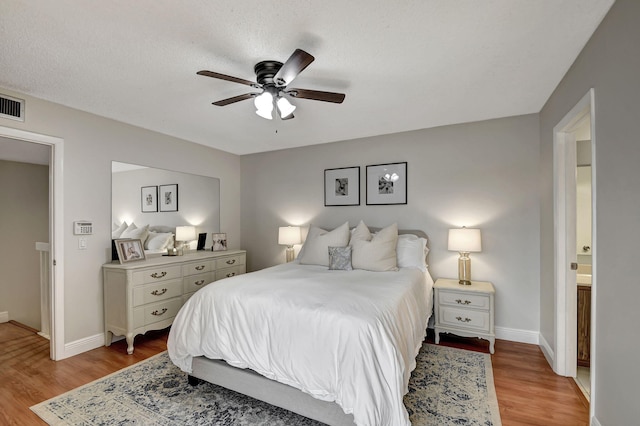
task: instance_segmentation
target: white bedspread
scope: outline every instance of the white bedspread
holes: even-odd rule
[[[168,339],[168,351],[173,362],[185,372],[191,372],[191,358],[203,355],[212,359],[223,359],[232,366],[251,369],[269,378],[299,389],[319,399],[338,403],[346,413],[353,413],[356,425],[411,425],[402,399],[408,390],[408,382],[424,337],[432,306],[431,297],[432,277],[416,269],[401,269],[396,272],[332,271],[322,266],[300,265],[294,262],[215,282],[197,292],[183,307],[175,319]]]

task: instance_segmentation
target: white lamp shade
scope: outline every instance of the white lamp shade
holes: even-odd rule
[[[288,226],[286,227],[279,227],[278,244],[290,246],[301,243],[300,227],[294,226]]]
[[[280,113],[280,117],[283,118],[289,117],[295,110],[297,108],[289,102],[286,98],[282,97],[277,100],[277,106]]]
[[[448,236],[448,250],[462,252],[481,252],[481,234],[480,229],[469,229],[464,227],[460,229],[450,229]]]
[[[177,226],[176,229],[176,233],[175,237],[176,241],[191,241],[196,239],[196,230],[194,226]]]
[[[273,102],[273,95],[267,91],[265,91],[254,99],[254,104],[257,109],[256,114],[266,119],[272,120]]]

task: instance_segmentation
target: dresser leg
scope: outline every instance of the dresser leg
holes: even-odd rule
[[[490,340],[489,338],[490,346],[490,353],[493,354],[495,353],[495,339],[491,338]]]
[[[107,346],[107,347],[111,345],[113,337],[113,333],[111,331],[107,330],[105,333],[105,346]]]
[[[435,330],[435,344],[439,344],[440,340],[440,333],[437,329],[433,329]]]
[[[128,345],[127,349],[127,353],[130,355],[133,354],[134,350],[134,345],[133,347],[134,339],[134,335],[131,333],[126,335],[126,341]]]

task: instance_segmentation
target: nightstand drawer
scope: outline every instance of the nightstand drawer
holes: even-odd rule
[[[208,284],[213,281],[213,273],[205,273],[203,274],[193,275],[183,278],[183,283],[184,293],[189,293],[194,292],[202,288]]]
[[[226,257],[222,259],[216,259],[215,264],[215,268],[216,270],[233,266],[241,265],[245,265],[245,255],[238,255],[236,256],[232,256]]]
[[[181,278],[181,265],[174,265],[172,266],[161,266],[133,272],[133,285],[142,284]]]
[[[453,326],[463,328],[472,329],[480,331],[489,332],[490,330],[490,317],[489,312],[478,311],[469,309],[459,309],[451,307],[441,307],[439,311],[439,323],[446,326]]]
[[[439,295],[440,304],[445,305],[460,306],[488,310],[490,307],[490,299],[489,295],[483,294],[475,294],[468,292],[459,292],[443,290],[440,290]]]
[[[158,283],[141,286],[137,286],[133,287],[133,306],[138,306],[150,303],[164,300],[176,297],[182,294],[181,281],[179,280],[175,280],[171,281],[165,281]]]
[[[196,262],[185,264],[182,268],[183,272],[183,276],[187,276],[195,274],[199,274],[212,271],[212,262],[208,261],[204,261],[200,262],[194,263]]]

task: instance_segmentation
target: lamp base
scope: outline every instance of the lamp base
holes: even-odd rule
[[[469,252],[460,252],[460,256],[458,260],[458,265],[459,285],[471,285],[471,267],[469,255]]]
[[[286,261],[287,263],[293,261],[295,258],[294,248],[292,247],[288,247],[286,250]]]

